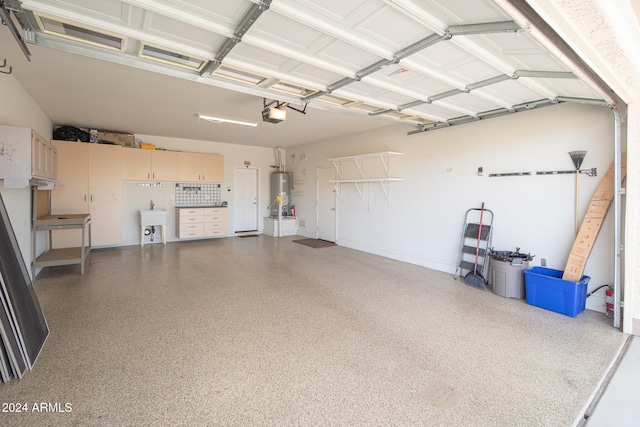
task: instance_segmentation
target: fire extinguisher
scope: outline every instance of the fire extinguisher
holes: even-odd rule
[[[291,216],[295,217],[296,215],[296,211],[295,206],[291,206],[290,210],[291,214]]]
[[[614,290],[613,286],[609,285],[606,290],[605,293],[605,299],[606,313],[605,313],[607,317],[612,318],[614,317]]]
[[[605,284],[600,286],[586,294],[587,299],[589,297],[597,291],[603,288],[606,288],[605,295],[605,315],[610,318],[614,317],[615,304],[614,303],[614,284]]]

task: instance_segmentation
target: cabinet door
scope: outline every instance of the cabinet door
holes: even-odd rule
[[[47,142],[46,153],[46,170],[47,178],[53,179],[55,181],[57,177],[58,172],[58,153],[55,147],[49,142]]]
[[[60,141],[51,141],[58,154],[58,171],[56,185],[51,192],[51,214],[56,215],[89,213],[88,177],[89,171],[88,154],[89,144],[83,143]],[[81,239],[81,234],[79,230],[60,230],[52,232],[52,248],[80,247]]]
[[[202,181],[219,183],[223,182],[224,178],[224,173],[223,156],[216,154],[202,154],[201,159]]]
[[[32,132],[31,153],[31,174],[35,177],[48,178],[48,169],[49,145],[47,141],[35,132]]]
[[[29,181],[32,171],[31,162],[32,162],[30,149],[31,133],[31,129],[9,126],[0,126],[0,179],[5,179],[4,184],[5,188],[25,188],[29,186]]]
[[[162,181],[176,181],[177,177],[178,159],[177,152],[170,151],[150,150],[152,158],[152,179]]]
[[[120,146],[97,144],[89,144],[89,190],[90,212],[92,220],[91,232],[92,246],[118,245],[122,240],[122,150]]]
[[[31,163],[32,167],[32,176],[49,179],[56,179],[56,150],[50,142],[34,131],[32,131],[32,146],[31,153],[32,159]]]
[[[57,151],[55,147],[49,143],[48,148],[48,177],[54,180],[58,179],[57,178]]]
[[[178,155],[178,181],[198,182],[201,181],[201,154],[197,153],[179,152]]]
[[[60,141],[52,141],[52,143],[57,150],[58,156],[58,174],[56,185],[52,191],[51,210],[52,214],[76,214],[89,212],[88,185],[88,175],[89,171],[88,156],[89,144],[83,143]]]
[[[143,181],[152,179],[152,160],[151,156],[152,152],[151,150],[137,149],[122,149],[122,160],[123,168],[122,172],[124,180],[139,180]]]

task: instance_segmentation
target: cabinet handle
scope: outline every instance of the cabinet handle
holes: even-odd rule
[[[87,196],[85,193],[84,198],[85,203],[87,200]]]
[[[151,178],[151,174],[149,171],[147,175],[148,175],[148,178]]]

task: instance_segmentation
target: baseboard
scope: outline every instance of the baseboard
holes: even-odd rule
[[[395,250],[391,250],[387,248],[364,244],[360,242],[356,242],[345,239],[339,239],[335,242],[340,246],[346,247],[368,253],[381,256],[399,261],[421,266],[446,273],[455,274],[455,265],[445,261],[423,257],[417,254],[409,252]]]
[[[299,236],[307,238],[314,238],[315,240],[316,236],[315,233],[307,232],[302,232],[301,233],[300,228],[298,228],[296,235]]]

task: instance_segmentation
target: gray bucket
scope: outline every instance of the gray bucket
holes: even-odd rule
[[[500,296],[508,298],[516,298],[520,299],[525,298],[525,281],[524,272],[529,266],[529,262],[516,259],[512,262],[495,260],[495,259],[490,262],[490,281],[494,293]]]

